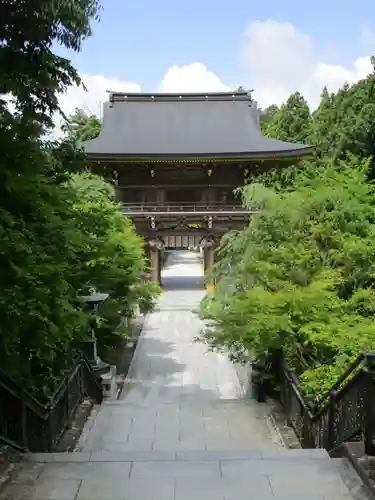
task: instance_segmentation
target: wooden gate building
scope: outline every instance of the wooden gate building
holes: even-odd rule
[[[260,114],[256,103],[247,91],[222,93],[176,94],[133,94],[110,92],[108,102],[104,104],[102,127],[99,137],[85,143],[84,148],[91,162],[93,171],[113,178],[116,182],[117,197],[124,214],[133,218],[137,231],[144,236],[150,251],[150,260],[153,279],[160,280],[160,249],[165,248],[177,248],[204,247],[206,267],[213,265],[214,249],[222,234],[230,229],[243,228],[252,213],[245,209],[233,191],[244,184],[252,168],[262,168],[283,167],[311,153],[311,148],[302,144],[294,144],[264,137],[260,129]]]

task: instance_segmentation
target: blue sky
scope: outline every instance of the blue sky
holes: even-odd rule
[[[255,87],[261,101],[278,101],[290,92],[302,88],[311,102],[319,94],[324,77],[332,87],[342,84],[345,79],[353,80],[362,75],[364,63],[360,61],[362,70],[352,68],[358,58],[375,54],[375,0],[359,0],[350,4],[348,0],[317,0],[306,2],[291,0],[273,0],[224,2],[209,0],[144,0],[140,2],[129,2],[125,0],[102,0],[101,22],[93,27],[93,36],[86,41],[81,54],[68,54],[78,70],[86,76],[88,86],[94,100],[102,99],[103,88],[95,90],[91,75],[120,80],[117,85],[126,89],[128,82],[136,83],[143,91],[154,91],[160,89],[161,82],[171,67],[177,66],[165,90],[185,90],[190,87],[186,83],[189,78],[195,91],[201,85],[203,90],[221,90],[221,85],[231,87],[236,84]],[[213,73],[209,84],[201,67],[198,77],[192,63],[200,63],[207,71]]]

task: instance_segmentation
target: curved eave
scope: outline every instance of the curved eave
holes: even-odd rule
[[[310,155],[314,152],[312,147],[306,147],[295,149],[274,151],[247,153],[226,154],[222,153],[218,154],[192,154],[164,155],[158,154],[152,155],[110,154],[86,153],[89,159],[99,161],[115,161],[129,163],[203,163],[226,162],[235,163],[249,161],[249,160],[263,162],[267,160],[285,160],[289,159],[298,160]]]

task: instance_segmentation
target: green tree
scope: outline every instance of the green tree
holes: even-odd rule
[[[75,144],[80,145],[84,142],[95,138],[99,135],[101,128],[101,124],[99,119],[95,115],[91,115],[87,114],[84,110],[77,108],[74,114],[69,116],[67,123],[63,126],[63,130],[66,134],[69,140],[73,141]]]
[[[272,350],[282,347],[292,365],[301,376],[307,390],[315,396],[327,389],[353,358],[363,351],[375,348],[375,329],[371,316],[374,309],[373,280],[375,265],[375,199],[372,185],[367,182],[368,161],[362,163],[354,159],[338,166],[326,164],[321,167],[314,166],[299,173],[289,189],[278,190],[263,184],[251,184],[246,187],[244,195],[247,204],[261,212],[244,231],[227,237],[220,261],[214,270],[218,283],[216,294],[202,303],[202,316],[210,321],[210,328],[205,331],[203,339],[215,348],[229,350],[233,358],[242,359],[250,354],[257,359],[264,360]],[[236,284],[236,291],[230,290],[226,281],[226,273],[229,268],[231,285]],[[309,369],[300,361],[300,345],[308,361]]]
[[[123,216],[119,206],[115,202],[115,195],[113,186],[100,177],[89,173],[74,174],[69,183],[74,195],[74,220],[81,234],[85,234],[85,247],[83,252],[80,256],[80,273],[76,269],[76,277],[83,287],[82,293],[86,293],[85,289],[93,287],[102,292],[110,293],[110,297],[101,309],[101,320],[96,333],[98,338],[98,345],[101,355],[105,356],[113,348],[124,340],[129,333],[121,326],[122,318],[130,318],[133,314],[135,305],[139,304],[142,309],[146,300],[150,308],[161,289],[150,283],[141,283],[140,276],[145,267],[144,241],[135,231],[130,219]]]
[[[0,61],[1,72],[0,79],[0,89],[13,96],[16,108],[23,119],[23,125],[30,126],[30,122],[52,127],[52,115],[59,110],[58,95],[66,90],[71,84],[81,84],[79,76],[69,60],[53,53],[53,45],[57,43],[73,51],[80,51],[83,42],[91,33],[91,21],[98,18],[99,6],[98,0],[78,0],[73,3],[69,0],[41,0],[37,2],[4,0],[1,7],[0,34],[1,32]]]
[[[332,135],[332,130],[335,126],[335,117],[333,113],[333,102],[335,98],[334,94],[329,94],[327,87],[324,87],[320,97],[320,102],[317,108],[312,115],[312,124],[310,138],[311,144],[315,147],[316,151],[319,155],[327,155],[331,149],[332,140],[331,133]]]
[[[276,116],[279,111],[279,107],[277,105],[273,104],[274,105],[271,105],[265,109],[260,111],[260,122],[262,131],[264,135],[273,137],[273,133],[272,129],[269,130],[270,126],[273,122],[275,118],[275,114]]]
[[[0,140],[2,151],[0,233],[0,265],[2,277],[2,286],[0,294],[0,337],[2,345],[0,351],[1,366],[15,376],[20,377],[29,385],[35,383],[43,387],[45,380],[53,381],[61,369],[59,361],[73,340],[83,335],[85,318],[75,304],[77,282],[75,273],[82,264],[80,256],[85,247],[84,235],[74,225],[74,209],[71,197],[71,191],[56,179],[61,169],[57,168],[57,158],[44,150],[38,141],[14,136],[14,127],[5,128],[0,126]]]
[[[268,107],[261,118],[263,133],[278,139],[312,144],[315,149],[315,157],[284,170],[280,169],[254,176],[244,189],[244,200],[251,209],[258,208],[260,213],[245,230],[225,235],[218,251],[220,258],[212,271],[217,282],[216,294],[206,297],[202,303],[202,316],[210,321],[202,339],[212,347],[229,351],[233,358],[241,360],[251,357],[265,361],[273,349],[282,348],[292,367],[301,378],[304,389],[314,397],[326,392],[352,359],[361,352],[375,349],[373,318],[375,312],[374,285],[375,247],[375,223],[373,179],[375,132],[375,72],[363,79],[353,85],[345,84],[336,94],[323,89],[319,105],[311,117],[305,99],[298,93],[292,94],[284,105]]]
[[[323,91],[320,104],[313,115],[311,131],[311,142],[315,146],[318,157],[328,156],[334,160],[344,159],[349,155],[355,155],[364,158],[374,155],[374,109],[375,87],[375,74],[371,73],[368,77],[352,85],[346,84],[335,94],[329,94],[326,88]]]
[[[50,392],[61,378],[61,371],[68,367],[70,357],[68,353],[87,333],[87,317],[77,302],[77,296],[86,292],[92,285],[100,291],[111,292],[111,301],[106,307],[102,328],[105,344],[109,348],[118,341],[116,330],[122,316],[129,316],[134,306],[148,290],[133,290],[145,265],[142,240],[135,232],[130,221],[123,217],[114,199],[113,187],[102,179],[87,173],[70,174],[63,169],[68,164],[81,166],[81,154],[71,150],[69,144],[50,145],[48,149],[36,148],[35,142],[30,142],[29,159],[30,171],[14,178],[13,193],[17,203],[12,210],[2,211],[0,229],[0,262],[3,286],[0,295],[0,360],[3,368],[38,393]],[[42,163],[44,174],[34,175]],[[6,163],[11,166],[11,154]]]
[[[79,77],[69,60],[56,55],[51,48],[57,43],[69,49],[78,51],[83,40],[91,33],[90,22],[97,16],[98,3],[92,0],[75,2],[55,0],[33,2],[5,0],[1,5],[0,88],[11,95],[15,111],[11,113],[5,100],[1,101],[0,128],[0,145],[2,153],[0,168],[0,264],[2,279],[2,288],[0,292],[0,354],[1,366],[30,387],[34,387],[43,392],[45,383],[51,389],[69,358],[66,354],[73,341],[83,337],[86,326],[86,316],[76,304],[77,287],[81,285],[76,276],[85,266],[82,256],[86,251],[85,236],[75,224],[72,190],[67,183],[70,173],[67,169],[78,170],[82,167],[82,158],[70,144],[49,144],[41,141],[41,134],[53,126],[52,115],[59,111],[58,96],[71,84],[80,82]]]
[[[103,291],[109,291],[116,296],[126,297],[130,287],[136,283],[145,266],[144,251],[143,252],[144,241],[134,230],[131,220],[123,216],[119,206],[115,202],[115,195],[113,186],[100,177],[89,173],[73,174],[70,185],[74,192],[74,199],[75,221],[81,233],[85,235],[86,253],[82,260],[87,263],[82,279],[88,286],[97,288]]]
[[[309,107],[305,99],[299,92],[294,92],[282,106],[278,109],[274,106],[269,107],[266,111],[267,120],[265,126],[265,132],[268,136],[285,141],[300,143],[308,143],[311,124],[311,116]]]
[[[89,16],[94,13],[86,2],[87,11],[77,4],[69,20],[62,1],[54,20],[55,1],[37,5],[24,2],[6,2],[2,5],[0,58],[2,70],[0,78],[1,87],[12,95],[16,111],[10,114],[3,100],[0,121],[0,141],[2,152],[0,171],[1,196],[0,205],[0,264],[3,286],[0,294],[1,340],[0,358],[2,367],[31,387],[35,384],[42,390],[46,380],[52,383],[62,368],[61,357],[73,340],[83,335],[85,317],[74,303],[76,293],[72,279],[78,263],[78,254],[84,246],[84,240],[72,221],[73,210],[69,191],[62,186],[68,176],[61,164],[62,157],[69,161],[69,165],[79,168],[69,145],[43,144],[38,137],[44,128],[52,124],[50,114],[57,110],[57,93],[77,79],[75,71],[66,60],[54,56],[50,49],[51,42],[61,36],[61,42],[77,47],[89,31]],[[76,30],[72,21],[77,22]]]

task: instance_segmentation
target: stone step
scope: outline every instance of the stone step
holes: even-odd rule
[[[256,407],[258,406],[263,407],[268,405],[265,403],[259,403],[253,399],[245,398],[219,398],[206,399],[204,398],[200,399],[195,397],[189,398],[182,398],[178,400],[167,400],[161,401],[159,400],[152,403],[134,402],[130,402],[126,399],[106,400],[102,405],[109,406],[122,407],[127,406],[137,408],[143,408],[151,406],[160,407],[169,406],[192,407],[207,406],[207,405],[219,407],[225,405],[248,405]]]
[[[340,475],[340,476],[344,483],[347,487],[354,498],[360,500],[374,500],[373,496],[365,485],[362,480],[353,467],[347,458],[340,457],[342,458],[332,458],[332,461]]]
[[[266,500],[354,500],[342,480],[334,462],[324,450],[284,450],[269,451],[249,450],[202,452],[175,452],[170,454],[135,452],[123,454],[83,453],[39,454],[29,455],[20,464],[16,475],[0,496],[1,500],[122,500],[243,500],[261,499]]]
[[[55,453],[32,453],[25,455],[24,459],[28,462],[43,463],[71,463],[94,462],[147,462],[162,461],[166,462],[175,461],[197,461],[243,460],[299,461],[322,460],[328,460],[332,461],[325,449],[287,449],[259,449],[217,450],[189,450],[167,451],[144,451],[136,450],[121,452],[109,452],[105,451],[95,452],[77,452]]]
[[[119,404],[115,402],[108,402],[104,404],[88,432],[84,432],[78,446],[81,451],[93,452],[100,451],[130,451],[135,450],[154,451],[244,449],[265,447],[276,448],[282,446],[281,438],[268,417],[269,407],[242,400],[223,400],[213,401],[144,405]]]

